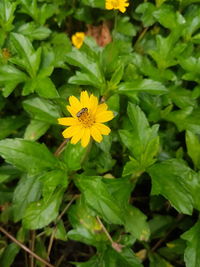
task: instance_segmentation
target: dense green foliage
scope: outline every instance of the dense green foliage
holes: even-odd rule
[[[11,241],[1,230],[2,227],[42,258],[57,266],[98,267],[139,267],[143,266],[160,267],[179,266],[200,267],[200,224],[199,220],[200,200],[200,110],[199,106],[200,88],[200,0],[161,0],[149,1],[129,0],[130,4],[125,13],[105,9],[105,0],[0,0],[0,6],[0,205],[0,266],[44,266],[41,262],[30,259],[32,263],[28,265],[29,260],[27,255],[16,243]],[[63,146],[62,127],[57,122],[58,117],[69,116],[66,106],[70,95],[78,97],[83,89],[104,100],[115,114],[115,118],[109,123],[111,134],[105,137],[100,144],[93,142],[86,148],[68,143]],[[98,26],[107,21],[113,41],[103,47],[99,46],[91,35],[86,37],[80,50],[71,45],[71,35],[77,32],[86,32],[88,25]]]

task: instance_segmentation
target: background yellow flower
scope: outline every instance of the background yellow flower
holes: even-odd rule
[[[59,118],[58,123],[65,126],[70,126],[64,130],[62,134],[66,138],[71,138],[71,143],[76,144],[81,139],[81,146],[86,147],[89,143],[91,136],[95,141],[100,142],[102,141],[102,135],[108,135],[110,132],[110,128],[103,124],[103,123],[113,119],[114,115],[112,111],[107,110],[108,106],[104,103],[98,105],[98,99],[91,93],[90,97],[86,91],[81,92],[80,100],[73,96],[69,96],[69,101],[70,105],[66,107],[70,113],[71,113],[72,117]]]
[[[110,10],[114,9],[118,9],[120,12],[124,13],[126,11],[126,7],[130,6],[129,5],[128,0],[106,0],[106,6],[105,4],[106,9]]]
[[[77,32],[73,35],[72,36],[72,43],[75,47],[79,49],[82,45],[85,37],[85,33],[83,32]]]

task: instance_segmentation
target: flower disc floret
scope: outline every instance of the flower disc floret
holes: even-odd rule
[[[123,13],[126,11],[126,7],[130,6],[129,5],[128,0],[106,0],[106,4],[105,5],[106,9],[110,10],[115,9],[116,9]]]
[[[102,135],[108,135],[110,132],[110,128],[102,123],[109,121],[115,117],[112,111],[108,111],[108,106],[104,103],[98,105],[98,99],[91,93],[90,97],[86,91],[81,92],[80,100],[73,96],[69,96],[69,101],[70,105],[67,106],[67,109],[73,117],[58,118],[58,123],[65,126],[70,126],[62,132],[64,138],[71,138],[71,143],[74,144],[78,143],[81,139],[81,146],[86,147],[89,143],[91,136],[95,141],[100,142],[102,141]]]

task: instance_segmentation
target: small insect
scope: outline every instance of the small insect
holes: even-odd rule
[[[86,108],[82,108],[76,115],[78,118],[83,114],[86,112],[88,112],[88,108],[84,107]]]

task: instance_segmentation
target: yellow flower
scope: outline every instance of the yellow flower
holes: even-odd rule
[[[110,10],[115,9],[117,9],[123,13],[126,11],[126,7],[130,6],[129,5],[128,0],[106,0],[106,6],[105,4],[106,9]]]
[[[67,109],[73,117],[66,117],[58,119],[58,123],[65,126],[70,126],[62,132],[64,138],[71,138],[71,143],[76,144],[81,139],[81,146],[86,147],[89,143],[91,136],[95,141],[100,142],[102,141],[102,135],[108,135],[111,129],[102,123],[109,121],[114,118],[113,112],[107,110],[108,106],[104,103],[98,105],[98,99],[92,93],[89,97],[87,91],[82,91],[80,96],[80,100],[73,96],[69,96],[69,101],[70,105],[67,106]]]
[[[75,47],[79,49],[82,45],[85,37],[85,33],[83,32],[76,32],[72,37],[72,42]]]

